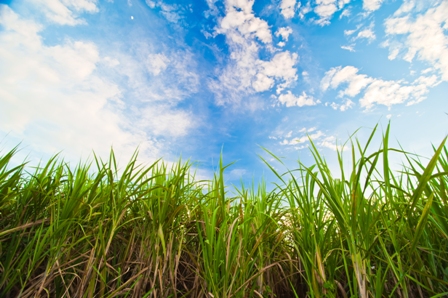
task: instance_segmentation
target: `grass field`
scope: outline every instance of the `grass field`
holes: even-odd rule
[[[72,168],[56,157],[34,169],[22,165],[11,167],[11,160],[17,149],[0,153],[0,297],[426,297],[448,297],[448,151],[444,140],[434,148],[434,155],[424,162],[416,156],[399,149],[389,148],[389,128],[382,134],[382,144],[378,149],[370,148],[376,129],[364,145],[352,139],[349,152],[338,153],[340,172],[331,173],[325,160],[314,145],[310,146],[315,165],[308,166],[298,163],[295,169],[280,174],[266,162],[279,181],[273,190],[267,191],[265,185],[238,188],[231,197],[224,182],[225,165],[221,164],[212,182],[197,181],[192,174],[190,165],[181,162],[169,168],[161,160],[148,167],[140,167],[135,155],[124,169],[118,170],[113,152],[105,162],[98,157],[92,164],[82,164]],[[393,151],[407,161],[400,171],[391,171],[389,157]]]

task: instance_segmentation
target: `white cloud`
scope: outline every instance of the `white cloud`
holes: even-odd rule
[[[207,17],[207,18],[212,15],[214,16],[218,14],[218,10],[215,3],[218,1],[216,0],[206,0],[207,4],[209,8],[209,10],[204,12],[205,17]]]
[[[280,36],[286,41],[288,41],[288,39],[289,35],[293,33],[293,32],[292,28],[288,27],[280,27],[275,34],[277,37]]]
[[[241,42],[240,37],[248,38],[252,36],[255,36],[264,43],[270,43],[272,40],[272,36],[267,22],[255,16],[252,12],[252,8],[253,2],[244,0],[240,1],[232,0],[228,0],[228,4],[226,6],[226,16],[221,20],[219,30],[218,28],[217,33],[224,34],[232,33],[233,30],[241,33],[237,35],[233,34],[230,35],[234,42]]]
[[[279,136],[269,138],[276,140],[280,139],[282,140],[278,143],[283,146],[287,146],[295,150],[299,150],[307,148],[311,139],[315,145],[319,147],[326,148],[336,151],[337,150],[342,150],[341,146],[337,145],[335,136],[330,136],[326,135],[323,131],[319,130],[315,127],[311,128],[304,128],[298,131],[299,135],[294,135],[291,131],[286,134],[279,133],[278,132]],[[343,148],[343,150],[347,150],[349,148]]]
[[[219,77],[219,81],[213,81],[209,83],[209,87],[217,94],[217,104],[223,104],[228,103],[239,104],[241,100],[241,93],[251,94],[271,90],[277,83],[277,92],[280,92],[298,78],[294,66],[298,58],[296,53],[292,54],[288,51],[277,53],[272,59],[267,61],[261,60],[256,56],[255,46],[252,42],[243,52],[234,51],[231,56],[235,61],[226,67]]]
[[[349,149],[348,147],[342,147],[341,145],[337,145],[336,138],[337,137],[331,136],[326,136],[322,141],[318,142],[318,145],[335,151],[345,151]]]
[[[395,49],[391,49],[389,53],[388,58],[389,60],[393,60],[397,58],[395,57],[397,57],[399,53],[399,49],[397,48],[393,48]]]
[[[367,28],[361,29],[363,25],[359,25],[355,28],[357,29],[348,30],[344,30],[344,35],[349,37],[349,41],[354,45],[355,41],[359,39],[367,39],[369,43],[376,39],[376,36],[373,30],[374,28],[374,23],[372,22]],[[358,32],[356,35],[354,33]]]
[[[369,28],[370,29],[365,29],[359,32],[356,39],[362,38],[369,39],[367,40],[372,41],[376,39],[375,33]]]
[[[277,94],[281,92],[285,88],[289,86],[293,81],[297,80],[297,70],[294,66],[298,60],[298,55],[295,53],[291,53],[288,51],[278,53],[269,61],[265,61],[259,60],[257,61],[260,67],[257,76],[260,75],[263,77],[274,78],[284,82],[277,86]],[[258,76],[257,79],[254,83],[255,85],[258,81]],[[256,88],[253,89],[257,90]]]
[[[312,127],[305,130],[307,132],[312,132],[318,129],[316,128],[318,127]]]
[[[342,9],[346,4],[350,3],[350,0],[338,0],[338,9]]]
[[[111,68],[118,66],[120,63],[117,59],[106,56],[106,57],[103,58],[102,61],[103,64],[108,67]]]
[[[312,96],[308,95],[304,92],[301,95],[297,96],[293,95],[289,90],[286,94],[281,94],[278,98],[279,101],[287,107],[297,106],[299,107],[316,105],[320,101],[316,101]]]
[[[135,118],[141,120],[138,121],[138,126],[144,129],[144,131],[150,131],[152,135],[166,137],[178,137],[185,136],[195,125],[193,118],[194,118],[189,112],[181,110],[176,110],[169,106],[160,104],[161,105],[150,105],[145,108],[140,108]]]
[[[169,60],[164,54],[159,53],[157,54],[149,54],[146,62],[147,68],[149,72],[156,76],[166,69],[170,61]]]
[[[340,104],[333,102],[330,104],[329,105],[335,110],[339,110],[343,112],[351,108],[355,105],[355,103],[349,99],[347,99],[343,102],[345,103]],[[326,105],[327,107],[327,104]]]
[[[286,19],[290,19],[294,17],[296,5],[297,5],[297,1],[295,0],[281,0],[280,9],[281,9],[281,13],[284,17]],[[300,6],[300,1],[299,4]]]
[[[7,21],[7,30],[0,33],[0,42],[4,45],[0,50],[0,63],[2,67],[0,71],[1,93],[1,108],[0,127],[2,131],[7,132],[20,139],[32,140],[44,150],[58,151],[65,147],[69,151],[88,153],[92,148],[108,150],[112,144],[124,147],[130,143],[133,134],[124,132],[120,127],[127,126],[126,121],[108,100],[113,99],[118,100],[120,93],[117,86],[93,74],[96,66],[100,61],[97,48],[93,43],[76,41],[50,47],[43,45],[38,33],[40,26],[27,20],[23,20],[8,7],[0,6],[0,20]],[[91,146],[86,152],[85,143]]]
[[[347,50],[351,52],[355,52],[354,46],[352,45],[348,45],[344,46],[345,45],[341,46],[342,49]]]
[[[374,11],[379,9],[383,1],[384,0],[363,0],[363,6],[364,10],[370,11]]]
[[[243,177],[247,175],[247,171],[246,169],[236,168],[237,169],[232,169],[225,175],[226,179],[231,180],[239,180],[243,178]]]
[[[43,11],[48,19],[58,24],[63,25],[72,25],[85,24],[85,20],[84,20],[79,16],[85,12],[90,13],[95,13],[99,11],[96,5],[96,0],[31,0],[31,2],[35,4],[36,7]]]
[[[209,81],[209,88],[216,94],[216,103],[220,105],[229,104],[241,105],[243,98],[247,98],[259,92],[264,92],[275,88],[278,94],[297,80],[297,69],[294,67],[298,60],[298,54],[285,51],[276,53],[272,45],[272,35],[267,22],[255,16],[252,10],[253,1],[241,0],[229,0],[226,4],[226,15],[221,20],[217,29],[216,33],[225,35],[230,51],[230,62],[222,69],[217,69],[217,79]],[[286,41],[292,30],[288,26],[277,31],[277,36],[281,35]],[[271,58],[263,60],[259,58],[259,51],[263,48],[272,53]]]
[[[158,50],[155,54],[149,42],[138,42],[131,44],[134,52],[132,56],[122,52],[118,52],[114,53],[120,64],[120,68],[116,71],[116,75],[122,80],[126,80],[126,90],[132,94],[132,98],[147,102],[162,102],[174,106],[198,91],[200,83],[200,79],[196,71],[196,61],[194,56],[188,49],[184,50],[165,50],[163,53]]]
[[[147,0],[146,1],[147,5],[151,8],[152,8],[152,9],[156,7],[156,2],[155,1]]]
[[[334,13],[338,10],[336,4],[336,0],[316,0],[316,6],[314,10],[316,14],[325,19],[331,18]]]
[[[367,87],[364,96],[360,99],[360,103],[362,107],[371,108],[375,104],[381,104],[389,107],[395,104],[399,104],[404,102],[410,99],[412,95],[414,90],[413,86],[402,86],[399,82],[391,81],[375,80]]]
[[[327,71],[321,82],[321,87],[324,91],[329,88],[334,89],[338,88],[341,84],[348,84],[347,87],[339,92],[338,97],[346,96],[353,97],[359,95],[362,91],[362,96],[359,102],[362,108],[371,109],[374,105],[379,104],[389,107],[396,104],[401,104],[406,102],[408,105],[417,103],[425,99],[426,94],[429,92],[429,88],[436,86],[440,82],[436,76],[426,77],[422,76],[418,78],[412,83],[408,83],[402,80],[398,81],[387,81],[369,77],[363,74],[358,74],[358,69],[352,66],[347,66],[343,68],[339,67],[333,68]]]
[[[314,12],[321,18],[315,22],[321,26],[330,24],[330,20],[336,11],[341,10],[344,6],[350,2],[350,0],[316,0],[316,5],[314,8]],[[343,14],[348,14],[344,10]],[[342,13],[341,16],[342,18]]]
[[[162,1],[156,1],[146,0],[146,4],[152,9],[156,8],[160,8],[160,12],[169,22],[174,23],[178,23],[181,18],[182,20],[182,17],[179,12],[179,8],[178,5],[169,5],[165,3]]]
[[[447,34],[448,20],[448,2],[444,1],[438,1],[423,13],[418,13],[418,7],[413,1],[405,1],[398,11],[393,16],[385,21],[386,32],[389,37],[388,42],[384,43],[384,46],[389,47],[389,59],[396,59],[401,51],[405,53],[402,58],[406,61],[410,62],[416,59],[426,62],[439,71],[444,81],[448,81],[448,38]],[[414,17],[413,13],[417,13]],[[404,39],[404,43],[400,41]]]
[[[422,74],[427,74],[433,71],[434,70],[430,67],[431,68],[427,68],[421,71]]]
[[[145,93],[152,94],[151,89],[146,89],[141,74],[149,71],[141,60],[135,61],[125,55],[104,55],[95,43],[67,38],[63,43],[49,46],[45,44],[40,34],[44,26],[21,18],[7,6],[0,5],[0,23],[4,29],[0,33],[0,66],[0,129],[0,133],[8,133],[16,139],[24,140],[24,144],[31,143],[36,152],[54,153],[64,149],[64,157],[78,159],[81,155],[86,156],[93,150],[100,156],[107,155],[112,145],[118,156],[128,158],[139,145],[141,157],[148,160],[167,153],[164,143],[156,137],[164,134],[175,137],[185,135],[194,125],[193,118],[189,112],[177,110],[170,96],[161,104],[156,104],[149,108],[139,110],[135,103],[122,101],[123,93],[137,87],[140,96]],[[197,79],[190,68],[183,60],[186,55],[181,55],[180,59],[172,55],[166,61],[166,67],[156,63],[158,66],[179,74],[178,80],[193,88]],[[148,120],[136,121],[134,116],[143,111],[152,117]],[[129,90],[115,79],[118,77],[128,76]]]
[[[19,45],[24,44],[28,48],[35,50],[41,46],[41,38],[38,34],[43,28],[43,26],[35,22],[30,20],[26,20],[22,19],[6,5],[0,4],[0,24],[4,27],[5,31],[1,34],[6,46],[14,47],[19,47]],[[14,52],[7,52],[5,47],[0,47],[0,51],[5,55],[9,53],[11,54]],[[12,59],[12,55],[9,57]]]
[[[291,137],[291,134],[286,135],[280,143],[280,145],[296,145],[300,143],[301,144],[309,142],[309,139],[314,140],[312,141],[319,139],[326,135],[321,131],[319,130],[314,133],[310,133],[314,130],[307,130],[305,131],[299,131],[303,135],[296,137]],[[303,133],[307,132],[304,135]]]
[[[344,17],[350,17],[351,15],[351,10],[349,9],[344,9],[340,15],[339,19],[342,19]]]
[[[309,128],[304,127],[298,131],[300,132],[298,133],[309,133],[317,130],[317,127],[313,127]]]
[[[310,79],[310,75],[307,71],[303,71],[302,73],[302,77],[305,83],[306,82],[308,84],[312,84],[312,80]]]
[[[344,30],[344,35],[350,36],[351,35],[357,31],[357,29],[352,29],[354,30]]]
[[[329,106],[328,105],[334,109],[335,110],[336,110],[340,107],[339,106],[337,103],[333,102],[331,104],[329,103],[325,103],[325,106]]]
[[[333,89],[337,88],[341,84],[348,83],[348,87],[343,91],[340,92],[339,96],[341,97],[345,95],[351,96],[351,97],[355,96],[370,83],[371,83],[373,79],[366,76],[366,75],[358,75],[358,69],[352,66],[347,66],[343,68],[339,67],[333,68],[326,72],[325,76],[321,82],[321,88],[325,91],[330,87]]]
[[[260,72],[256,74],[255,79],[252,84],[253,89],[257,92],[261,92],[269,90],[274,84],[275,82],[273,78],[268,76]]]
[[[300,7],[299,14],[298,14],[300,18],[300,19],[304,19],[305,15],[312,11],[313,10],[311,6],[310,1],[308,1],[306,5]]]
[[[72,42],[68,42],[63,45],[57,45],[46,49],[50,57],[53,57],[58,66],[65,69],[78,80],[86,79],[94,71],[99,60],[99,54],[95,44],[79,41]]]

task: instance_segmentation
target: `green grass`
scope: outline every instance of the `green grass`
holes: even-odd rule
[[[279,179],[273,191],[267,191],[266,184],[238,188],[231,197],[224,182],[225,167],[222,162],[212,181],[197,181],[192,173],[190,164],[179,162],[170,168],[160,160],[148,167],[139,166],[135,154],[124,169],[118,169],[113,151],[106,161],[96,158],[92,164],[80,164],[73,169],[56,157],[32,170],[24,164],[14,167],[9,166],[18,148],[0,155],[0,297],[427,297],[440,297],[448,295],[448,151],[444,139],[427,163],[401,149],[389,148],[389,126],[378,149],[372,149],[372,140],[377,133],[375,128],[366,144],[360,144],[357,139],[350,140],[351,153],[338,152],[339,173],[332,173],[327,163],[311,141],[314,165],[307,166],[299,162],[295,169],[278,172],[270,163],[265,163]],[[392,152],[401,156],[406,162],[401,171],[391,171],[389,157]],[[278,162],[282,161],[267,150]]]

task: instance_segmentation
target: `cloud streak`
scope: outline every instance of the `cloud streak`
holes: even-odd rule
[[[334,151],[340,150],[347,150],[347,147],[343,147],[337,144],[337,140],[335,136],[328,135],[321,130],[318,130],[315,126],[310,128],[303,128],[298,131],[289,131],[286,133],[278,133],[277,132],[278,136],[270,136],[271,139],[279,141],[278,143],[279,145],[291,148],[295,150],[300,150],[308,148],[310,144],[310,140],[318,147],[330,149]]]

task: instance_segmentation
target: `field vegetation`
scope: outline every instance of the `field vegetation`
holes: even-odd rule
[[[432,158],[423,159],[400,148],[389,148],[389,126],[383,134],[380,148],[372,149],[376,128],[364,145],[354,138],[347,145],[349,151],[337,153],[340,167],[339,173],[332,173],[327,163],[311,141],[310,149],[315,161],[310,167],[298,162],[296,168],[281,173],[266,162],[278,179],[273,190],[268,191],[265,182],[257,186],[235,188],[232,195],[224,182],[225,165],[221,162],[213,180],[205,182],[196,180],[189,164],[180,162],[171,167],[160,161],[146,167],[139,166],[136,154],[123,169],[118,169],[113,151],[106,161],[96,157],[92,163],[71,167],[56,157],[33,169],[25,165],[11,166],[11,160],[18,149],[0,153],[0,297],[315,297],[448,297],[448,151],[444,140],[435,148]],[[405,162],[400,171],[392,171],[389,160],[391,153],[400,155]]]

